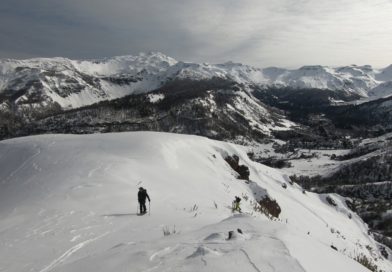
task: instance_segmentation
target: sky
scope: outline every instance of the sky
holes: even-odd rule
[[[381,68],[392,64],[392,0],[203,0],[0,0],[0,58],[13,58],[50,57],[60,56],[75,59],[92,59],[154,51],[158,51],[182,61],[220,63],[228,61],[240,62],[260,67],[275,66],[293,68],[305,65],[326,65],[335,66],[355,64],[361,65],[366,64]]]

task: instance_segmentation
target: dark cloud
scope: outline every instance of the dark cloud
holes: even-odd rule
[[[50,57],[59,56],[74,58],[98,58],[117,55],[134,54],[143,51],[160,51],[181,60],[219,62],[230,60],[239,61],[259,66],[275,65],[284,66],[298,66],[304,64],[318,64],[335,65],[357,63],[370,63],[380,67],[392,62],[392,54],[389,49],[392,39],[392,27],[388,24],[392,8],[392,1],[382,0],[367,1],[345,0],[316,1],[304,0],[282,0],[278,1],[260,0],[142,0],[33,0],[2,0],[0,8],[0,58]]]

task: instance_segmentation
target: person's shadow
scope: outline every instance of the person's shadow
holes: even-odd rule
[[[106,214],[101,216],[106,217],[118,217],[131,216],[135,216],[138,214],[136,213],[119,213],[117,214]]]

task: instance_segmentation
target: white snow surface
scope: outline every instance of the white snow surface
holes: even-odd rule
[[[149,94],[148,97],[150,102],[152,103],[156,103],[164,99],[165,98],[164,94]]]
[[[375,99],[392,95],[392,66],[382,69],[375,69],[368,65],[362,66],[355,65],[340,67],[312,66],[305,66],[298,69],[268,68],[262,69],[238,63],[228,62],[222,64],[196,63],[178,61],[159,52],[150,52],[132,56],[122,56],[98,60],[72,60],[64,58],[42,58],[22,60],[5,59],[0,61],[0,93],[11,90],[16,91],[28,89],[28,93],[36,93],[38,83],[42,84],[40,91],[49,102],[55,102],[64,108],[75,108],[95,103],[104,100],[118,98],[129,94],[149,92],[158,88],[170,80],[187,78],[195,80],[210,79],[215,77],[229,79],[244,85],[273,86],[299,88],[312,88],[336,90],[340,90],[359,95],[367,100]],[[126,84],[119,85],[107,80],[108,78],[133,79]],[[71,95],[67,94],[58,94],[64,90],[74,90],[79,88],[81,85],[82,89]],[[88,77],[94,78],[98,81],[92,84]],[[27,98],[22,96],[22,100]]]
[[[0,271],[37,271],[41,272],[58,271],[242,271],[322,272],[339,271],[365,272],[370,271],[351,258],[360,254],[365,255],[386,271],[392,271],[392,263],[381,257],[375,241],[367,235],[367,226],[345,206],[344,198],[331,194],[338,207],[327,205],[324,195],[309,193],[304,194],[299,186],[288,184],[288,177],[277,170],[249,161],[245,147],[194,136],[147,132],[83,135],[43,135],[0,141]],[[271,220],[253,209],[255,202],[267,194],[278,202],[282,210],[278,220]],[[250,168],[250,183],[237,179],[236,174],[223,158],[234,154],[240,157],[240,163]],[[151,200],[150,215],[137,216],[137,191],[140,186],[147,188]],[[229,208],[235,195],[242,196],[242,214],[233,214]],[[232,239],[228,240],[228,231],[234,231]],[[163,236],[163,228],[172,234]]]

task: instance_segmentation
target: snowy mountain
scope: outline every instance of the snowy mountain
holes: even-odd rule
[[[172,132],[184,134],[202,135],[214,139],[234,141],[238,140],[259,141],[277,131],[286,131],[298,126],[286,118],[283,113],[266,105],[253,96],[250,90],[232,81],[215,78],[208,80],[174,80],[155,91],[145,94],[137,94],[69,111],[62,112],[21,126],[14,130],[14,134],[19,136],[46,133],[86,133],[132,131],[155,131]]]
[[[237,63],[229,62],[221,64],[189,63],[175,60],[160,53],[142,53],[136,56],[124,56],[98,60],[71,60],[62,58],[19,60],[0,60],[0,139],[35,133],[72,131],[78,133],[105,131],[112,131],[113,123],[118,121],[101,114],[108,109],[99,109],[105,102],[112,105],[109,111],[113,113],[112,107],[116,108],[114,116],[119,120],[121,129],[114,125],[114,131],[139,130],[139,124],[154,123],[163,116],[177,116],[184,111],[184,106],[178,110],[176,99],[186,96],[188,108],[186,118],[194,120],[209,118],[216,121],[214,105],[223,106],[216,108],[227,124],[245,120],[247,130],[258,130],[261,134],[251,140],[256,140],[281,129],[289,130],[300,125],[292,122],[308,125],[302,117],[297,119],[295,110],[311,114],[324,114],[335,110],[327,107],[345,105],[356,101],[375,100],[389,96],[391,92],[390,66],[383,70],[376,70],[369,66],[351,66],[334,68],[321,66],[305,66],[296,70],[277,68],[257,68]],[[170,131],[201,135],[219,139],[232,139],[236,137],[214,137],[215,129],[186,129],[179,127],[173,122],[146,127],[145,130]],[[206,98],[210,82],[230,82],[231,87],[218,89],[213,86],[211,91],[229,94],[236,90],[236,101],[224,105],[217,100],[217,96]],[[130,116],[126,114],[119,117],[118,113],[133,111],[136,105],[125,101],[138,100],[144,104],[139,107],[150,107],[147,97],[151,97],[158,108],[148,112],[144,111]],[[76,115],[75,111],[84,112],[77,122],[66,118]],[[234,100],[220,95],[219,100]],[[355,107],[352,114],[355,118],[358,111]],[[97,110],[93,111],[85,111],[90,106]],[[57,122],[57,129],[48,123]],[[118,104],[128,107],[119,109]],[[274,107],[284,111],[278,113]],[[197,113],[192,112],[194,108],[198,109]],[[125,130],[123,122],[128,123]],[[371,126],[378,125],[376,120]],[[213,126],[222,124],[213,122]],[[79,129],[88,126],[93,128]],[[184,92],[178,95],[182,88]],[[135,98],[129,96],[140,96]]]
[[[369,66],[361,67],[353,66],[336,68],[320,66],[304,66],[296,70],[291,70],[272,68],[267,68],[263,70],[270,76],[269,84],[272,84],[301,89],[308,88],[321,89],[325,89],[337,91],[345,91],[351,93],[357,94],[363,97],[367,97],[367,92],[371,89],[378,85],[374,78],[374,72]]]
[[[70,109],[88,105],[101,101],[122,97],[131,94],[148,92],[157,89],[173,79],[180,79],[203,80],[217,77],[234,81],[249,86],[308,88],[326,89],[353,94],[365,98],[369,96],[377,98],[384,97],[392,94],[390,83],[392,79],[391,66],[379,71],[369,66],[351,66],[334,68],[322,66],[305,66],[295,70],[276,68],[269,68],[263,69],[237,63],[228,62],[223,64],[189,63],[175,60],[160,53],[142,53],[136,56],[124,56],[98,60],[71,60],[63,58],[19,60],[0,60],[0,109],[5,110],[23,111],[57,107],[63,109]]]
[[[319,272],[342,271],[369,272],[361,263],[386,271],[392,271],[392,262],[383,257],[378,244],[368,233],[368,228],[357,215],[348,208],[345,199],[337,195],[322,195],[306,192],[280,171],[251,161],[244,147],[194,136],[159,133],[136,132],[130,133],[83,135],[45,135],[0,141],[0,271],[10,271],[230,271],[237,267],[244,271],[284,271]],[[151,215],[137,216],[137,188],[141,186],[146,187],[151,198]],[[229,159],[236,156],[239,164],[249,170],[249,180],[241,180]],[[232,213],[231,203],[236,195],[242,198],[242,214]],[[278,206],[281,213],[272,215]]]
[[[75,108],[95,103],[99,101],[121,97],[128,94],[150,91],[160,86],[160,76],[177,61],[158,53],[146,55],[117,57],[98,61],[77,61],[61,58],[21,60],[1,60],[0,65],[0,93],[3,98],[3,102],[12,102],[19,108],[39,108],[56,103],[62,108]]]
[[[385,81],[374,88],[369,92],[369,96],[372,97],[377,98],[390,97],[391,93],[392,85],[392,81]]]

